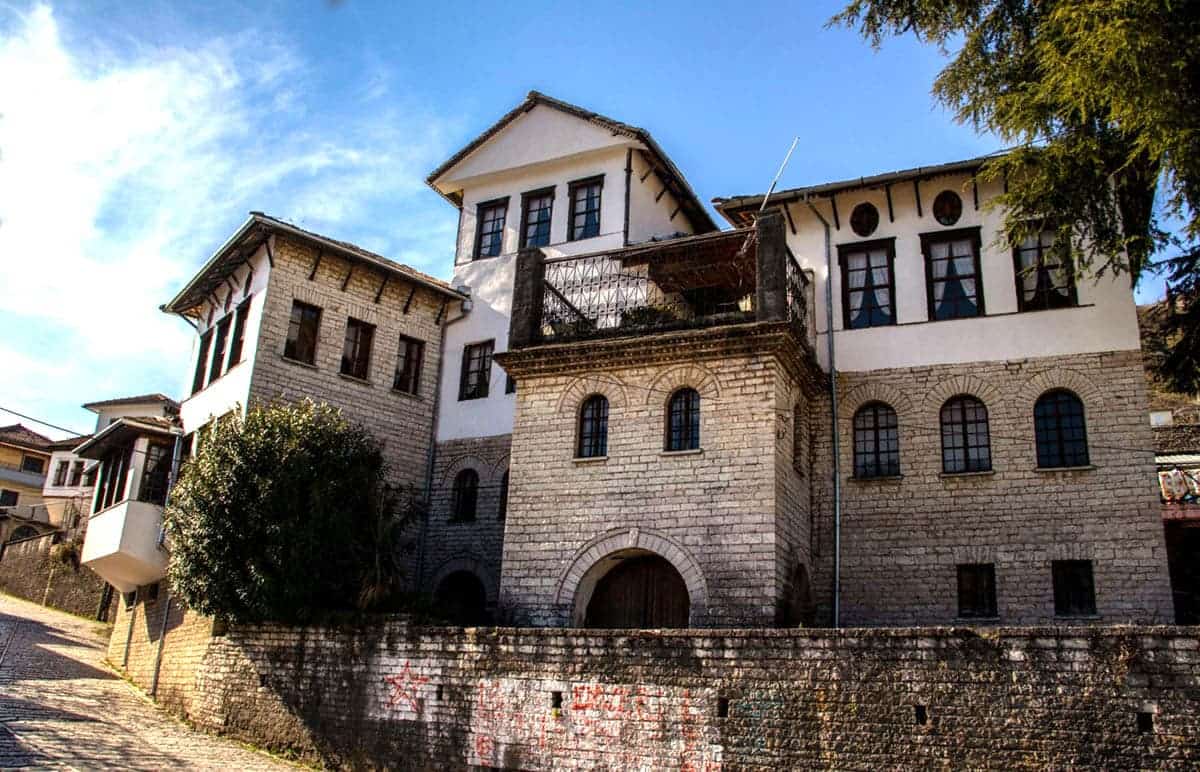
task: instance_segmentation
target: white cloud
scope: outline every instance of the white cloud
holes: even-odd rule
[[[324,113],[307,84],[316,75],[285,40],[261,29],[172,49],[125,40],[69,51],[54,11],[39,5],[5,28],[0,18],[0,318],[0,405],[75,425],[86,424],[79,402],[140,391],[175,391],[186,375],[190,330],[156,310],[252,209],[260,209],[444,274],[449,262],[453,210],[423,191],[421,179],[446,154],[445,121],[394,93],[394,85],[373,66],[353,88],[361,97],[335,115]],[[380,88],[389,90],[387,102],[380,105]]]

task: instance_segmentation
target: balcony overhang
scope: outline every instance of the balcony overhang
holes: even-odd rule
[[[131,446],[135,440],[142,436],[172,437],[181,431],[168,420],[145,417],[136,418],[122,417],[75,448],[74,453],[81,458],[99,460],[112,450]]]
[[[141,501],[126,500],[93,515],[89,520],[81,557],[81,562],[122,592],[131,592],[139,586],[157,582],[166,575],[167,552],[159,546],[159,535],[162,524],[162,507]]]

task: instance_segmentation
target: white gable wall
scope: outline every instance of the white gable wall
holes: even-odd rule
[[[884,189],[847,191],[836,196],[841,229],[833,229],[832,207],[827,199],[814,199],[814,204],[830,224],[833,248],[833,297],[837,366],[842,372],[1137,349],[1139,340],[1134,301],[1127,276],[1080,281],[1077,288],[1079,308],[1017,313],[1016,276],[1011,248],[994,242],[1001,230],[1002,212],[982,207],[988,197],[1000,194],[1001,183],[979,183],[980,210],[974,209],[970,175],[954,175],[920,182],[923,216],[918,216],[912,182],[895,183],[891,190],[895,222],[890,222]],[[920,234],[982,225],[981,265],[986,317],[932,322],[928,320],[925,266],[920,246]],[[838,245],[895,237],[896,325],[843,331]],[[791,203],[789,208],[798,233],[788,231],[787,242],[802,266],[814,270],[819,355],[822,366],[827,368],[824,231],[805,203]],[[962,219],[952,226],[941,226],[930,211],[936,194],[947,189],[960,193],[963,203]],[[881,219],[877,231],[862,239],[849,226],[850,212],[863,200],[875,204]]]

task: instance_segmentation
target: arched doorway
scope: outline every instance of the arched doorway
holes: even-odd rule
[[[15,529],[10,535],[8,541],[11,542],[16,542],[35,537],[38,535],[38,531],[31,526],[23,525]]]
[[[460,570],[449,574],[439,583],[435,592],[436,612],[455,624],[465,626],[477,626],[489,624],[491,620],[486,607],[486,591],[484,585],[475,575],[468,571]]]
[[[618,559],[617,563],[598,579],[587,603],[584,626],[591,628],[651,629],[660,628],[687,628],[689,620],[690,601],[686,585],[681,575],[666,559],[654,554],[641,553]]]

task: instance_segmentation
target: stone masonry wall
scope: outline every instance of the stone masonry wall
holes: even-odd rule
[[[342,287],[352,264],[325,252],[312,281],[308,278],[318,255],[314,248],[276,236],[274,252],[275,263],[268,286],[251,391],[252,400],[311,398],[338,406],[347,417],[368,427],[382,443],[396,482],[413,484],[419,491],[425,488],[432,431],[434,397],[440,366],[440,328],[436,322],[443,298],[427,288],[417,288],[404,312],[414,285],[393,276],[384,287],[378,303],[374,302],[384,275],[356,265],[343,291]],[[311,366],[284,358],[283,352],[294,299],[322,308],[315,365]],[[376,325],[368,379],[362,380],[339,373],[347,320],[351,317]],[[392,389],[400,334],[425,342],[425,353],[417,396]]]
[[[683,577],[689,591],[693,626],[773,625],[776,612],[775,484],[774,480],[776,380],[780,377],[778,361],[766,353],[724,356],[710,352],[706,358],[613,366],[600,370],[521,375],[513,442],[509,512],[505,535],[501,603],[517,624],[562,625],[581,622],[575,594],[586,572],[607,555],[629,548],[647,549],[669,560]],[[664,453],[665,412],[670,395],[685,385],[700,392],[700,450]],[[602,393],[609,401],[607,458],[575,459],[578,410],[585,398]]]
[[[436,445],[432,490],[430,494],[430,512],[424,540],[423,573],[422,588],[433,593],[444,578],[457,571],[468,571],[477,577],[484,586],[489,606],[494,611],[498,600],[501,554],[504,537],[505,520],[500,518],[503,474],[508,471],[511,435],[446,441]],[[480,477],[475,521],[459,522],[451,514],[452,488],[455,477],[465,469],[473,469]]]
[[[730,769],[1029,768],[1194,769],[1200,760],[1200,642],[1197,628],[1114,628],[759,630],[645,632],[538,629],[432,629],[384,621],[373,627],[342,630],[267,626],[230,629],[206,648],[185,715],[204,728],[337,767],[416,769]],[[173,656],[171,632],[163,663]]]
[[[92,619],[106,619],[112,622],[115,606],[115,593],[107,595],[110,601],[106,609],[100,609],[105,597],[106,582],[89,568],[65,563],[50,556],[55,534],[47,534],[39,537],[3,545],[0,549],[0,591],[54,608]]]
[[[1139,351],[839,374],[840,432],[843,491],[842,540],[842,623],[852,625],[952,624],[957,616],[957,563],[995,563],[999,624],[1063,623],[1054,617],[1051,560],[1084,558],[1093,562],[1098,618],[1070,619],[1071,623],[1169,622],[1172,618],[1164,538],[1155,485],[1151,431],[1146,418],[1146,394]],[[1037,470],[1033,413],[1036,398],[1053,387],[1073,390],[1084,402],[1091,468],[1070,471]],[[972,394],[985,403],[989,416],[993,472],[973,475],[942,475],[939,415],[941,404],[957,394]],[[898,414],[901,478],[874,481],[853,479],[853,413],[875,399],[891,405]],[[814,538],[814,584],[824,624],[831,620],[833,533],[829,407],[825,398],[813,409],[816,462],[817,505]]]

